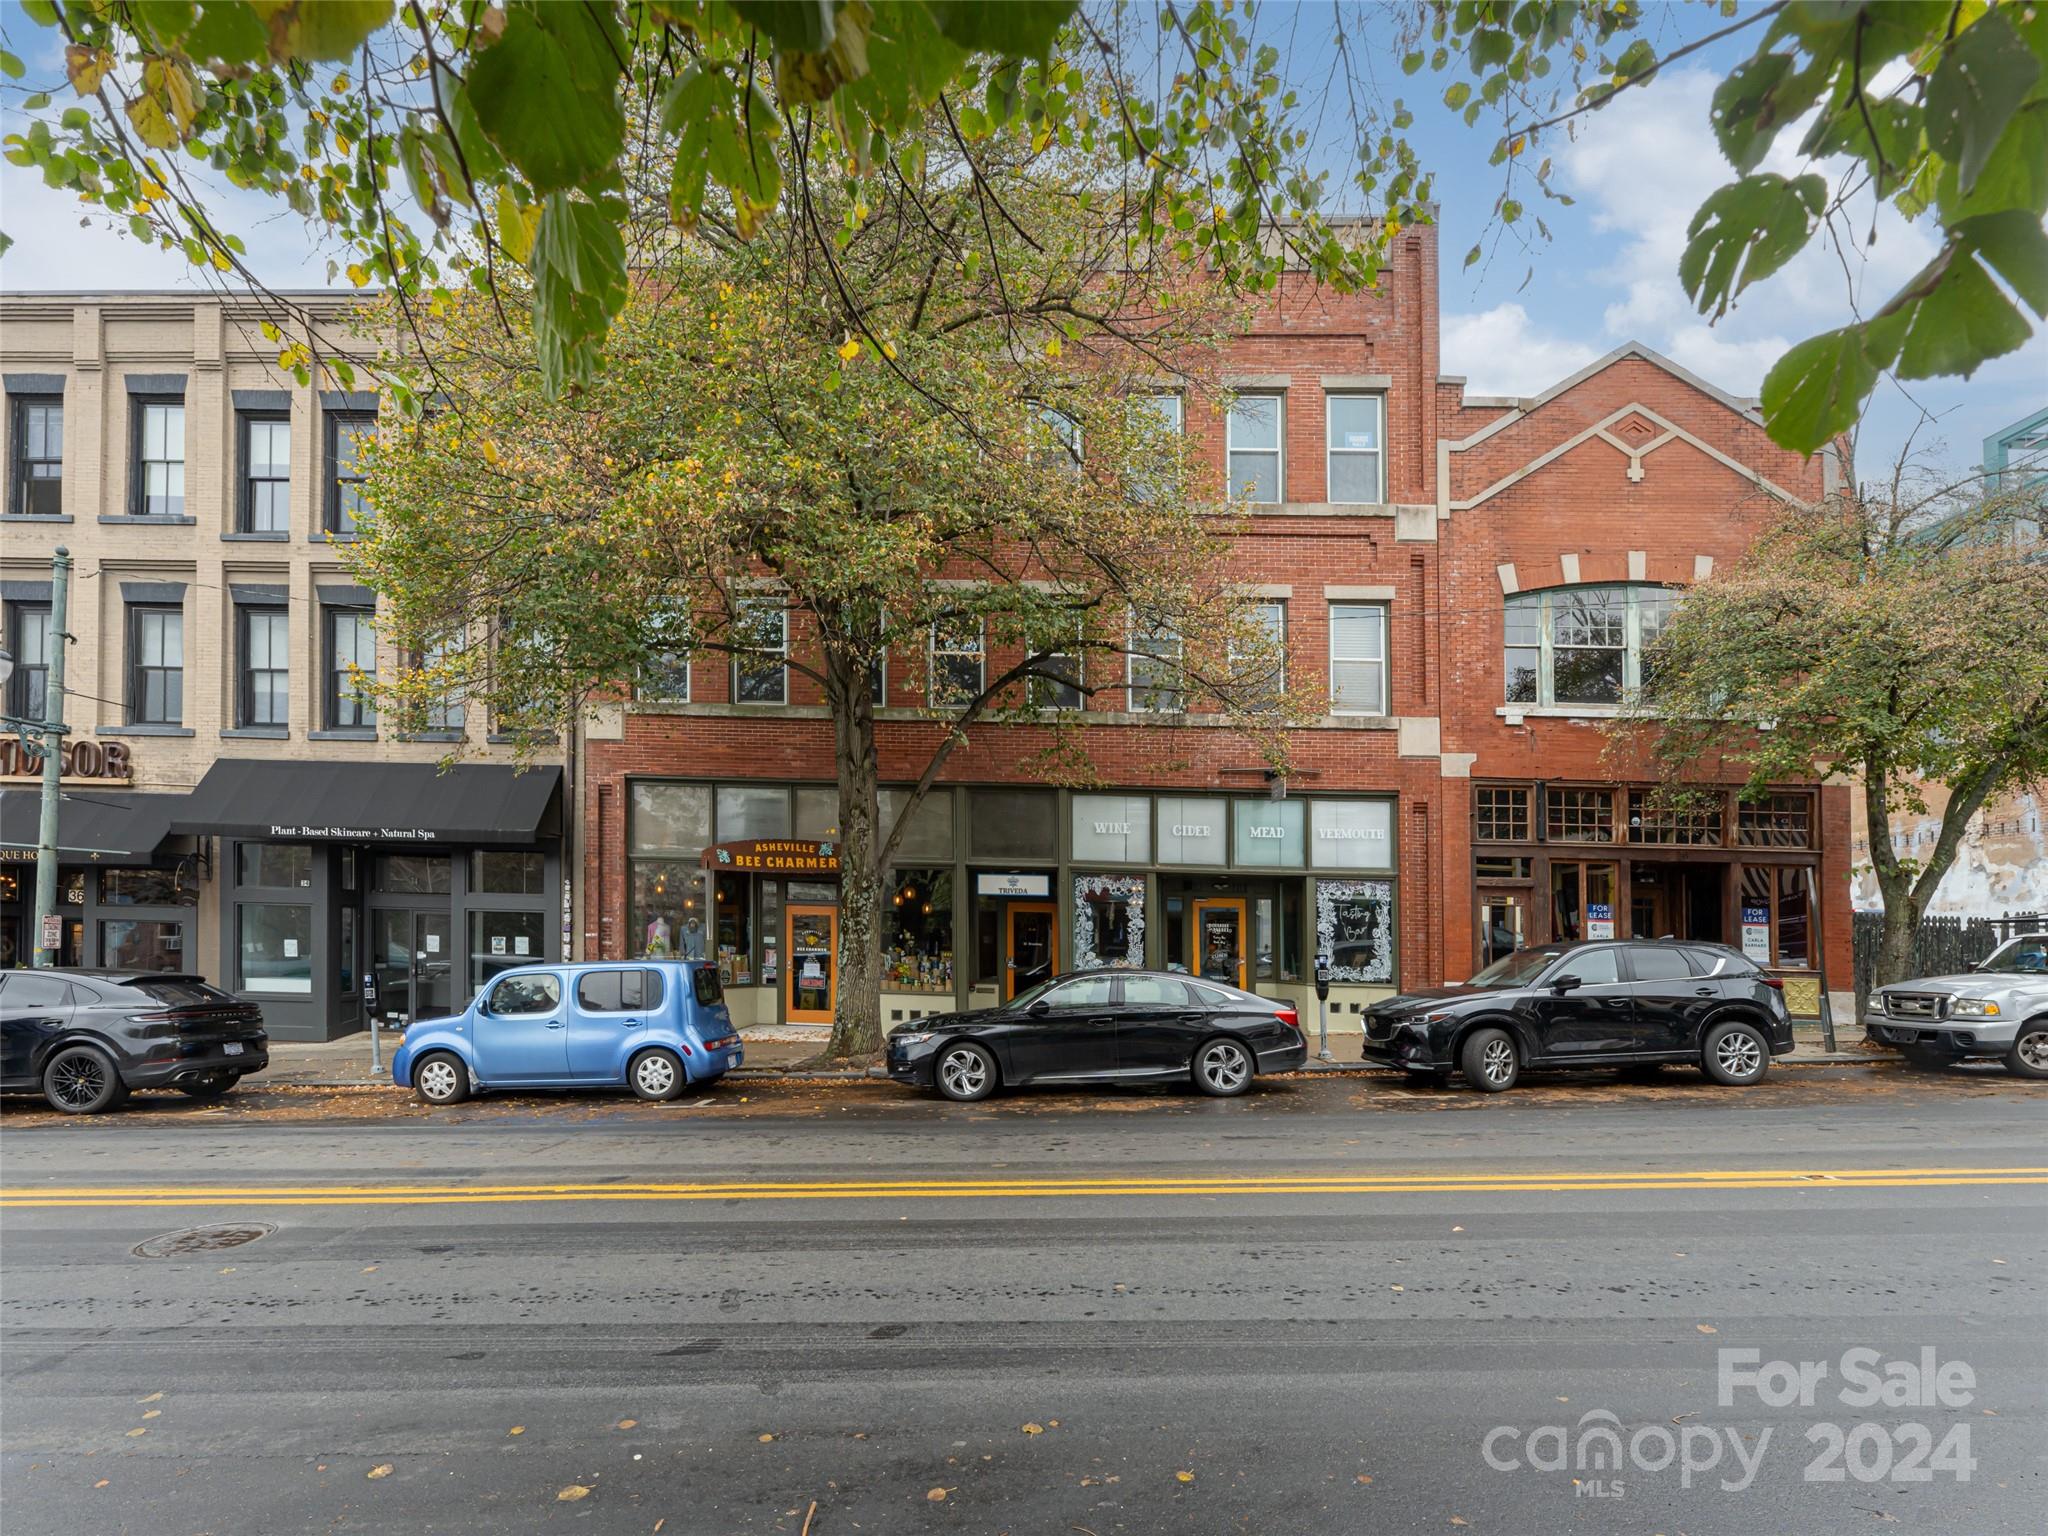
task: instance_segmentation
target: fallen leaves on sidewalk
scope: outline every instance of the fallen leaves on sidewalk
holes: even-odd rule
[[[585,1485],[571,1484],[559,1490],[556,1496],[558,1502],[575,1502],[587,1497],[592,1490]]]
[[[394,1469],[393,1464],[385,1463],[371,1468],[366,1475],[369,1480],[380,1480],[390,1476]]]

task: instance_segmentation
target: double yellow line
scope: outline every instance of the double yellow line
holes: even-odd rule
[[[1996,1168],[1844,1169],[1764,1169],[1626,1173],[1338,1174],[1131,1176],[976,1179],[480,1184],[431,1183],[16,1187],[0,1188],[0,1209],[337,1206],[742,1201],[1235,1197],[1239,1196],[1539,1193],[1926,1188],[2048,1184],[2048,1167]]]

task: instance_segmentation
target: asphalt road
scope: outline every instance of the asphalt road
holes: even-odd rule
[[[0,1524],[8,1534],[533,1531],[874,1533],[1435,1532],[2037,1532],[2048,1486],[2048,1144],[2040,1089],[1997,1076],[1809,1069],[1736,1093],[1689,1079],[1538,1087],[1494,1100],[1357,1079],[1281,1082],[1232,1104],[1151,1092],[1017,1097],[962,1110],[869,1084],[729,1089],[677,1106],[526,1097],[427,1114],[388,1094],[260,1096],[217,1111],[163,1099],[90,1123],[14,1109],[0,1117]],[[1825,1367],[1805,1405],[1723,1382],[1723,1350]],[[223,1223],[266,1234],[238,1245],[139,1257],[152,1238]],[[1911,1402],[1843,1403],[1861,1376],[1894,1364]]]

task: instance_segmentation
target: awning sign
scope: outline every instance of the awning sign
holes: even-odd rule
[[[840,861],[835,842],[783,839],[757,839],[716,844],[705,850],[702,863],[709,868],[749,873],[808,873],[837,874],[840,870]]]
[[[1004,872],[1000,873],[977,873],[976,878],[976,892],[978,896],[999,897],[1017,897],[1049,899],[1051,894],[1050,876],[1042,873]]]

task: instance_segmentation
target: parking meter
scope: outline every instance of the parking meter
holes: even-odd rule
[[[372,1076],[381,1075],[383,1070],[379,1033],[380,1023],[378,1009],[380,1001],[378,981],[374,969],[365,967],[362,983],[362,995],[370,1045],[370,1072]]]
[[[1331,978],[1331,958],[1327,952],[1320,952],[1315,956],[1314,982],[1319,1008],[1319,1059],[1327,1061],[1332,1059],[1328,1036],[1328,1012],[1327,1007]]]

